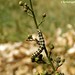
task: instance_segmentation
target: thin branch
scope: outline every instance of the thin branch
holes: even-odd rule
[[[56,69],[55,68],[53,64],[48,55],[48,53],[46,47],[44,49],[47,57],[53,70],[54,73]]]
[[[33,8],[32,3],[32,1],[30,0],[30,4],[31,8],[34,21],[37,29],[38,29],[38,27],[36,19]]]
[[[30,0],[30,4],[31,8],[32,12],[31,10],[33,17],[34,21],[37,29],[38,29],[38,25],[36,19],[33,8],[32,3],[32,1]],[[53,64],[50,60],[48,56],[48,53],[46,47],[44,49],[47,57],[53,69],[54,72],[55,70],[55,68]],[[40,25],[43,21],[39,24]]]
[[[29,12],[27,12],[27,15],[33,18],[33,15]]]
[[[38,25],[38,27],[46,20],[43,19]]]

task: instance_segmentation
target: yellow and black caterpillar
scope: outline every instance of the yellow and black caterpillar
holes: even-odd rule
[[[37,57],[43,50],[45,46],[45,42],[41,31],[39,29],[37,30],[38,34],[38,36],[39,40],[38,38],[37,43],[39,46],[38,50],[32,54],[32,57]]]
[[[32,35],[28,37],[28,40],[32,41],[35,40],[37,43],[39,47],[37,51],[32,54],[32,58],[34,58],[40,55],[40,53],[44,50],[45,46],[45,43],[42,32],[38,29],[37,28],[38,38],[38,39],[33,39]]]

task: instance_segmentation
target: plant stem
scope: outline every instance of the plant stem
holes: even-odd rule
[[[35,14],[33,9],[32,2],[31,0],[30,1],[31,10],[33,17],[34,21],[37,29],[38,29],[38,24],[37,23]],[[44,45],[44,49],[47,57],[53,70],[53,72],[55,72],[55,68],[48,55],[48,53],[46,47]]]
[[[55,72],[55,68],[48,55],[48,53],[46,47],[44,49],[49,62],[53,70],[53,72]]]
[[[33,8],[32,3],[32,1],[30,0],[30,4],[32,11],[33,18],[37,29],[38,29],[38,25],[36,19]]]

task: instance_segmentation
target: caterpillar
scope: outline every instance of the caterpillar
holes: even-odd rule
[[[41,31],[38,29],[37,31],[38,35],[38,39],[39,38],[37,42],[37,43],[39,46],[38,51],[34,52],[32,55],[32,59],[40,55],[40,54],[43,50],[45,46],[45,42]]]
[[[39,47],[37,51],[32,54],[32,59],[33,59],[38,56],[39,56],[42,51],[43,51],[45,47],[45,43],[42,32],[38,29],[37,28],[38,39],[33,37],[32,35],[29,36],[27,40],[30,41],[36,41],[36,43],[37,43]]]

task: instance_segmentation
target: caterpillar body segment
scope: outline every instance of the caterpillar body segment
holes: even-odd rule
[[[38,39],[39,45],[40,47],[44,47],[45,45],[45,43],[42,32],[38,29],[38,35],[39,41]]]
[[[32,54],[32,57],[36,57],[40,55],[39,54],[43,51],[43,48],[38,48],[38,50]]]

